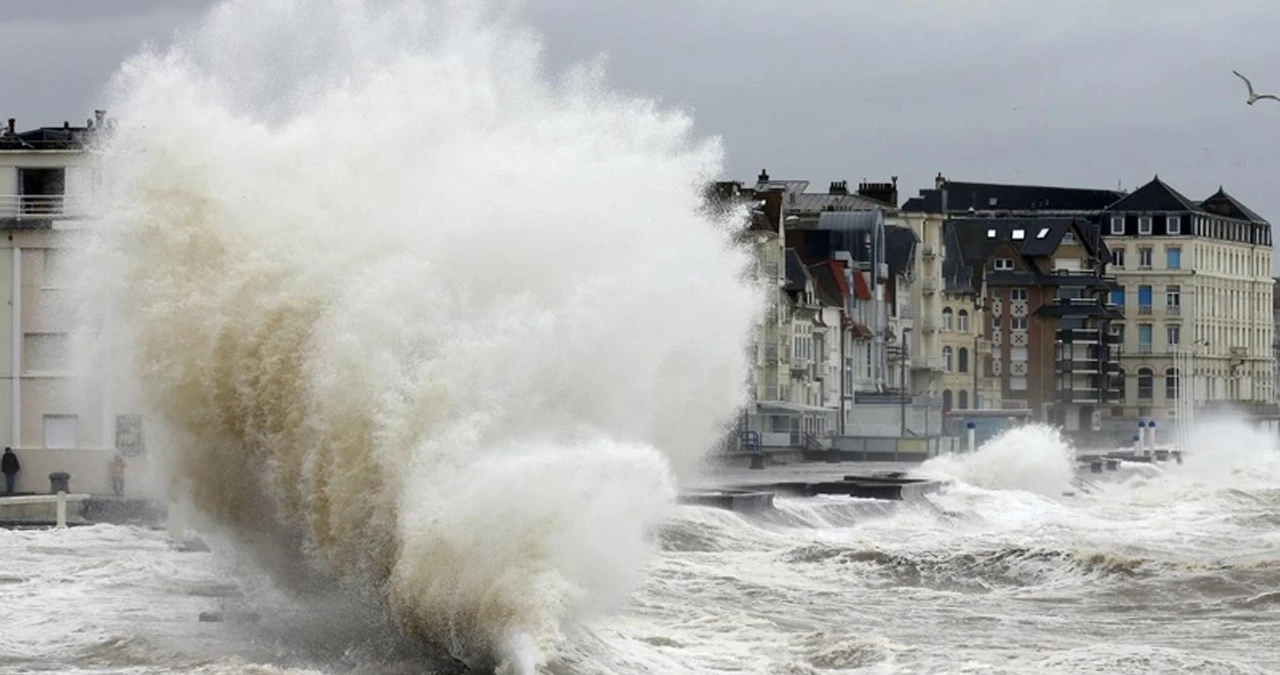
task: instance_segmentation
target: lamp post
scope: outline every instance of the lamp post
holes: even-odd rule
[[[906,381],[907,363],[909,356],[909,334],[912,328],[902,328],[900,363],[900,438],[906,437],[906,408],[907,392]]]
[[[1186,452],[1194,417],[1196,391],[1195,358],[1199,347],[1208,345],[1207,340],[1196,340],[1188,345],[1178,345],[1174,355],[1177,378],[1177,399],[1175,409],[1176,420],[1175,425],[1175,445],[1177,450]],[[1190,395],[1188,395],[1187,378],[1190,374]]]

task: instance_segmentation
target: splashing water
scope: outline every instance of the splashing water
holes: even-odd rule
[[[506,7],[459,3],[389,3],[373,9],[353,0],[227,2],[166,52],[145,53],[125,63],[114,86],[115,131],[102,149],[111,196],[102,208],[112,227],[91,249],[84,286],[112,362],[138,365],[142,397],[177,439],[167,457],[201,509],[233,527],[297,541],[315,567],[352,585],[381,592],[401,625],[475,666],[529,673],[552,658],[565,620],[610,606],[633,583],[647,551],[645,532],[667,512],[677,478],[693,467],[743,401],[747,334],[761,307],[761,294],[744,279],[749,256],[732,245],[732,229],[700,214],[700,185],[719,169],[719,146],[692,139],[690,119],[606,90],[596,67],[579,68],[557,84],[540,75],[538,40],[515,23]]]
[[[920,475],[938,479],[950,479],[987,489],[1020,490],[1047,496],[1057,496],[1070,489],[1075,472],[1073,449],[1056,428],[1038,424],[1028,424],[1008,429],[986,442],[972,454],[957,454],[940,456],[926,461],[918,470]]]

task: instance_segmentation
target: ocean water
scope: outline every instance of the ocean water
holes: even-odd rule
[[[111,88],[112,131],[98,147],[101,231],[82,244],[78,283],[83,370],[113,376],[118,407],[148,413],[149,494],[188,510],[211,552],[174,552],[160,531],[106,526],[0,532],[0,672],[123,673],[531,673],[1262,672],[1275,667],[1277,454],[1273,442],[1234,424],[1205,431],[1185,467],[1127,467],[1107,484],[1080,491],[1068,446],[1047,429],[1024,428],[965,458],[937,458],[918,470],[952,484],[927,500],[901,505],[835,500],[786,500],[762,518],[673,505],[679,486],[701,481],[700,463],[746,400],[749,337],[768,295],[750,281],[751,258],[734,237],[739,218],[704,213],[701,188],[721,170],[718,141],[694,137],[688,115],[609,88],[597,63],[557,75],[541,69],[538,42],[508,3],[327,0],[232,0],[165,45],[125,62]],[[224,623],[197,621],[207,611],[225,611]]]
[[[1089,479],[1092,487],[1069,496],[1042,488],[1075,475],[1050,462],[1041,475],[1002,478],[999,456],[1018,445],[1027,455],[1071,452],[1050,430],[1032,426],[996,440],[971,457],[940,458],[916,470],[946,479],[949,485],[921,502],[889,504],[835,497],[779,500],[777,513],[755,517],[695,506],[676,509],[652,534],[657,554],[644,568],[644,579],[617,611],[568,622],[554,659],[540,671],[560,675],[670,673],[818,674],[823,673],[1280,673],[1280,453],[1275,440],[1234,422],[1205,428],[1202,447],[1182,465],[1135,465]],[[463,673],[443,654],[397,636],[381,609],[340,591],[284,590],[238,547],[237,539],[206,533],[212,552],[183,553],[170,550],[161,531],[96,525],[60,531],[0,531],[5,563],[0,578],[0,672],[133,673]],[[225,610],[226,623],[198,623],[200,611]],[[215,598],[228,583],[243,590],[243,597]]]

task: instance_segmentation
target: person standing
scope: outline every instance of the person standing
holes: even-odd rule
[[[126,468],[125,461],[121,453],[117,452],[113,457],[109,464],[109,470],[113,493],[117,496],[123,496],[124,489],[125,469]]]
[[[6,494],[11,496],[15,490],[16,475],[20,470],[20,463],[17,456],[10,447],[6,447],[0,462],[0,473],[4,473]]]

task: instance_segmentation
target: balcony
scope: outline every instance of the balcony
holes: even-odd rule
[[[1152,354],[1152,344],[1140,344],[1137,349],[1137,353],[1141,355],[1148,355]]]
[[[1066,344],[1069,343],[1099,343],[1105,334],[1099,329],[1060,329],[1055,332],[1055,338],[1058,342]]]
[[[30,219],[62,219],[83,217],[86,210],[80,200],[63,195],[0,195],[0,218],[21,220]]]
[[[1152,314],[1152,305],[1138,305],[1138,314],[1143,315],[1148,315]]]
[[[1181,316],[1181,305],[1166,305],[1166,314],[1169,316]]]
[[[923,244],[921,250],[923,258],[927,259],[931,259],[936,257],[936,249],[934,245],[926,243],[928,244]]]

